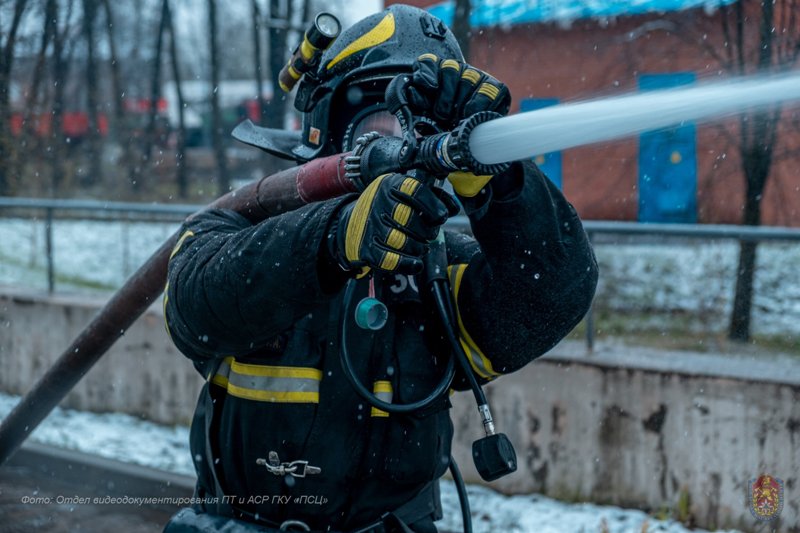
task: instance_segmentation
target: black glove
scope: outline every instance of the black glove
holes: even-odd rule
[[[430,53],[419,57],[413,67],[413,76],[407,91],[407,95],[412,112],[425,115],[434,120],[444,129],[451,130],[462,120],[480,111],[491,111],[506,115],[510,109],[511,96],[507,86],[487,73],[452,59],[441,59]],[[475,196],[483,189],[493,176],[489,175],[477,175],[469,170],[451,173],[448,178],[458,196],[470,198]]]
[[[344,207],[339,215],[335,251],[339,263],[348,270],[361,269],[360,275],[365,275],[372,268],[394,272],[415,273],[423,269],[422,256],[426,253],[429,242],[436,238],[440,226],[451,216],[457,213],[459,209],[454,199],[443,191],[426,186],[415,178],[400,174],[386,174],[375,179],[361,194],[355,202]]]
[[[428,53],[420,56],[413,66],[413,75],[407,91],[407,95],[412,111],[416,114],[423,114],[434,120],[445,129],[450,130],[463,119],[481,111],[491,111],[506,115],[510,108],[511,96],[507,86],[489,74],[464,63],[451,59],[439,59],[436,55]]]

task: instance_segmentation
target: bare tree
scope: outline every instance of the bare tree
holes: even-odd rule
[[[63,115],[65,107],[65,89],[70,63],[70,56],[66,54],[65,45],[71,41],[70,37],[72,13],[74,6],[74,1],[70,0],[67,6],[61,29],[56,28],[53,35],[52,60],[52,76],[53,88],[51,126],[50,131],[49,154],[51,173],[51,194],[57,195],[66,173],[64,162],[65,140],[63,134]],[[57,13],[54,20],[60,20]]]
[[[800,3],[796,0],[739,0],[732,4],[719,6],[719,30],[715,33],[721,37],[720,42],[713,38],[712,30],[702,22],[707,17],[696,17],[688,23],[683,22],[677,35],[700,46],[707,54],[715,59],[723,70],[732,75],[784,72],[796,66],[800,52]],[[740,115],[738,122],[738,135],[731,136],[740,156],[745,188],[742,225],[761,225],[761,201],[772,170],[781,119],[781,107],[775,106]],[[733,306],[727,335],[732,341],[747,342],[751,336],[751,313],[753,301],[753,286],[756,269],[757,242],[741,241]]]
[[[57,29],[57,5],[56,0],[46,0],[43,15],[43,30],[41,36],[40,44],[25,105],[19,144],[24,149],[29,149],[37,134],[36,127],[39,123],[41,111],[40,105],[42,98],[41,89],[42,79],[45,74],[45,67],[47,55],[47,51],[53,36]],[[22,158],[18,158],[16,166],[18,174],[22,174],[23,169]]]
[[[262,17],[259,5],[259,0],[252,0],[253,37],[254,53],[254,71],[256,82],[258,109],[259,116],[262,122],[264,121],[266,112],[266,107],[263,100],[264,88],[263,70],[262,69],[263,62],[261,48],[261,21]]]
[[[176,139],[176,179],[178,187],[178,196],[185,199],[188,195],[188,173],[186,153],[185,101],[181,84],[181,78],[177,47],[177,40],[174,27],[172,13],[167,0],[164,1],[167,6],[167,24],[170,36],[169,51],[172,70],[173,80],[175,84],[179,117],[179,121]]]
[[[743,0],[739,0],[730,8],[723,6],[721,10],[722,32],[727,45],[725,64],[728,71],[744,75],[750,72],[772,72],[786,70],[795,64],[800,50],[800,30],[798,26],[798,5],[792,0],[749,2],[752,9],[748,13]],[[780,107],[743,114],[739,120],[740,134],[738,144],[745,181],[745,200],[742,223],[746,225],[761,225],[761,200],[770,175],[777,138],[781,111]],[[729,328],[729,338],[736,341],[747,342],[751,335],[751,313],[753,298],[753,285],[756,266],[757,242],[743,241],[740,245],[739,261],[733,307]],[[746,26],[758,26],[757,35],[747,34]]]
[[[287,30],[292,19],[292,2],[286,2],[286,13],[281,13],[281,0],[270,0],[269,6],[269,13],[270,21],[268,34],[269,44],[269,60],[272,88],[272,96],[267,107],[266,123],[268,127],[283,128],[286,109],[286,96],[278,91],[279,85],[278,75],[288,59],[287,50]]]
[[[225,151],[222,135],[222,127],[221,114],[218,91],[220,80],[219,72],[220,68],[219,61],[217,11],[216,0],[208,0],[208,11],[211,71],[211,106],[212,116],[211,133],[217,168],[218,195],[224,195],[230,188]]]
[[[98,5],[97,0],[83,0],[83,31],[87,49],[85,77],[88,124],[87,141],[89,165],[89,171],[81,181],[85,185],[91,185],[102,182],[102,160],[101,156],[102,150],[100,134],[99,107],[99,94],[95,28],[98,11]]]
[[[128,180],[131,185],[137,181],[135,156],[131,142],[131,134],[124,105],[124,90],[120,67],[120,60],[117,47],[115,18],[109,0],[101,0],[107,24],[107,37],[110,55],[110,64],[112,88],[113,93],[112,100],[114,119],[112,130],[116,141],[122,150],[122,159],[123,165],[127,170]]]
[[[157,125],[158,103],[161,93],[161,72],[163,40],[169,13],[169,7],[168,0],[162,0],[161,7],[161,14],[157,31],[150,83],[150,91],[148,101],[148,120],[143,140],[144,144],[142,150],[142,164],[138,167],[137,178],[132,184],[134,190],[141,190],[143,177],[152,157],[152,150],[157,140]]]
[[[26,0],[15,0],[13,10],[12,20],[4,40],[0,34],[0,195],[8,195],[11,191],[11,186],[9,172],[13,156],[15,152],[14,144],[11,138],[10,124],[11,120],[10,97],[10,81],[14,58],[14,52],[21,19],[26,6]]]

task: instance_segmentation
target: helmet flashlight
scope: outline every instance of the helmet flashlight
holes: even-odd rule
[[[341,30],[341,24],[335,16],[325,11],[317,15],[312,25],[304,34],[302,42],[296,48],[287,64],[279,73],[279,85],[284,92],[290,92],[303,75],[314,67],[318,62],[322,54],[338,36]]]

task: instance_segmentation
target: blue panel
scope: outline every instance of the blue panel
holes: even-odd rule
[[[537,165],[558,188],[562,189],[562,159],[561,152],[553,152],[536,156],[533,160]],[[520,108],[521,112],[531,111],[558,104],[558,99],[552,98],[529,98],[521,101]]]
[[[543,23],[556,21],[567,22],[571,20],[629,16],[647,13],[661,13],[701,8],[710,6],[717,7],[732,4],[735,0],[653,0],[521,0],[477,0],[473,2],[470,25],[474,28],[531,23]],[[454,9],[454,1],[447,0],[425,8],[431,13],[439,18],[448,25],[452,24]]]
[[[639,146],[639,210],[638,219],[642,222],[695,223],[697,219],[697,185],[696,130],[694,124],[689,123],[678,127],[642,133],[640,137]],[[642,75],[639,80],[639,86],[642,91],[660,89],[690,84],[696,79],[694,73],[688,72]]]

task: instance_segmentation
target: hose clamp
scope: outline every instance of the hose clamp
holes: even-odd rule
[[[382,136],[377,132],[373,131],[360,136],[356,139],[354,147],[350,155],[345,157],[345,177],[354,183],[359,192],[364,190],[367,185],[364,181],[361,170],[362,156],[367,145]]]

